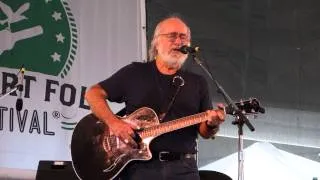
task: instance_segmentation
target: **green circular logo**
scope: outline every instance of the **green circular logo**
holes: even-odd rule
[[[28,71],[38,72],[63,78],[66,76],[72,65],[75,59],[78,41],[77,30],[74,18],[67,2],[63,0],[33,0],[29,1],[23,0],[0,0],[0,67],[19,68],[23,64]]]

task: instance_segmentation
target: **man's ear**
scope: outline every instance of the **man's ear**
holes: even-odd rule
[[[154,50],[156,53],[157,56],[158,54],[158,41],[155,41],[154,46]]]
[[[156,39],[154,42],[154,46],[156,50],[157,48],[157,47],[159,43],[158,44],[159,39]]]

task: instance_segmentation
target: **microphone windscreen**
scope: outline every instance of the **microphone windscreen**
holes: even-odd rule
[[[21,111],[23,106],[23,100],[20,98],[18,98],[16,102],[16,109],[17,111]]]

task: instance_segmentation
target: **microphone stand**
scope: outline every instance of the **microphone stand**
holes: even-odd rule
[[[224,98],[228,106],[232,109],[232,113],[235,117],[235,121],[232,122],[233,125],[237,125],[238,129],[238,180],[244,180],[244,168],[243,163],[244,165],[243,146],[243,125],[246,124],[248,128],[252,131],[256,130],[255,129],[248,119],[238,107],[230,97],[219,83],[208,70],[203,64],[199,57],[198,57],[196,53],[189,53],[191,54],[193,59],[211,79],[217,88],[217,92],[221,94]]]
[[[13,88],[8,90],[3,93],[0,94],[0,99],[1,99],[13,92],[18,91],[16,90],[21,91],[23,90],[23,84],[19,84],[19,82],[17,82],[17,83]],[[23,71],[24,65],[22,65],[19,71],[16,75],[17,76]],[[22,80],[23,82],[23,78],[22,76]]]

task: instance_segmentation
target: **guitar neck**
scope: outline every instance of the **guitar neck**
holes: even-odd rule
[[[206,112],[202,112],[197,114],[181,118],[171,121],[162,123],[158,125],[150,127],[147,128],[140,132],[139,133],[140,136],[145,138],[148,137],[156,137],[163,134],[170,132],[187,127],[200,123],[207,120],[207,114]]]
[[[145,138],[150,137],[156,137],[160,135],[190,126],[203,122],[207,120],[208,120],[208,116],[206,112],[201,112],[203,113],[200,113],[185,117],[181,118],[171,121],[162,123],[154,126],[148,127],[137,133],[141,136]],[[253,98],[248,100],[239,102],[234,104],[238,107],[238,111],[240,111],[244,114],[246,115],[259,113],[264,113],[265,111],[263,107],[261,107],[257,99]],[[234,116],[235,110],[234,108],[228,105],[224,108],[225,114],[229,114]]]

